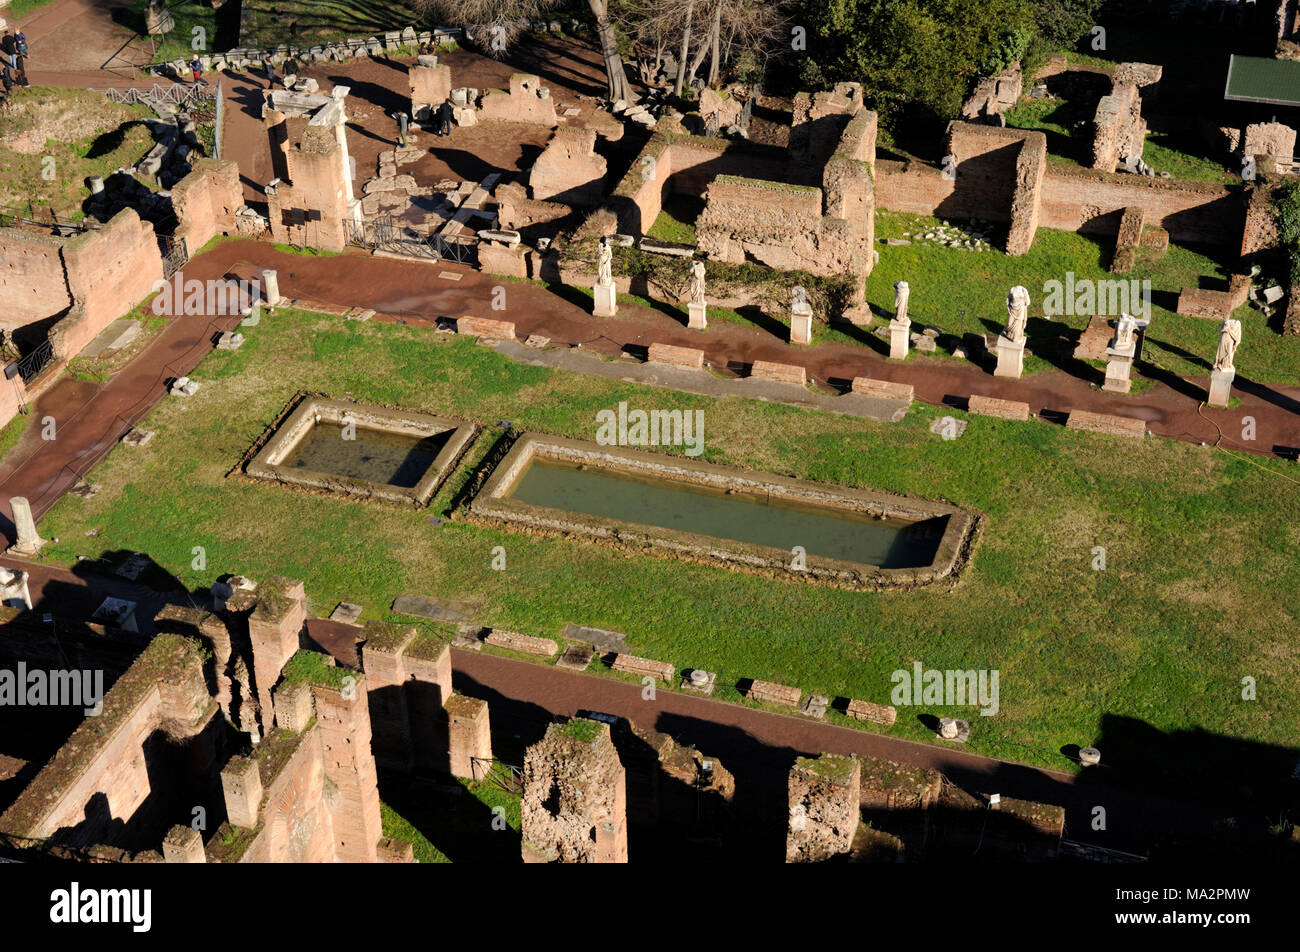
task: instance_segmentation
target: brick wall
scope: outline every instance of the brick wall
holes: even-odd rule
[[[53,328],[51,336],[56,356],[67,359],[75,355],[110,323],[136,307],[163,278],[162,260],[153,226],[141,220],[134,210],[124,209],[101,228],[84,233],[65,242],[62,251],[69,289],[77,306]]]
[[[0,292],[5,302],[3,322],[7,325],[16,326],[42,320],[65,311],[72,305],[72,299],[67,286],[61,252],[63,242],[53,236],[21,228],[1,228],[0,233]]]
[[[199,160],[192,171],[172,188],[172,203],[178,222],[175,237],[185,239],[189,252],[194,255],[214,236],[235,234],[235,215],[244,204],[238,166],[235,162],[205,158]]]
[[[596,135],[595,129],[560,127],[551,141],[538,157],[529,175],[529,189],[534,200],[550,200],[574,205],[595,206],[603,201],[606,160],[594,151]]]

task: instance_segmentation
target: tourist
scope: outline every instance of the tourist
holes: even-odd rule
[[[9,67],[7,64],[0,64],[0,81],[3,85],[4,93],[7,98],[14,84]]]
[[[446,100],[438,107],[436,115],[435,132],[437,136],[445,136],[450,134],[451,123],[453,112],[450,100]]]
[[[3,53],[8,65],[12,69],[17,69],[17,43],[10,31],[6,30],[0,40],[0,52],[4,52]]]
[[[27,39],[24,32],[19,27],[14,36],[17,54],[25,58],[30,58]]]
[[[199,57],[196,53],[190,64],[193,77],[193,83],[196,85],[200,83],[206,84],[202,78],[202,65]]]

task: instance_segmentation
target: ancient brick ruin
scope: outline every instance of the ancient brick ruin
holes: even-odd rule
[[[341,252],[347,242],[347,227],[360,221],[360,201],[353,195],[352,174],[345,129],[347,87],[336,86],[331,97],[277,90],[268,94],[263,110],[263,122],[268,132],[276,178],[266,185],[271,235],[277,241]]]
[[[626,818],[626,774],[613,743],[608,724],[589,720],[577,720],[550,726],[544,739],[528,749],[525,762],[522,813],[524,862],[624,862],[628,861]]]

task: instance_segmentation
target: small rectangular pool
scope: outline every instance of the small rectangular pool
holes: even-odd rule
[[[312,489],[421,505],[427,503],[475,434],[473,425],[437,416],[309,396],[288,416],[245,469],[249,476]]]
[[[976,519],[971,511],[943,503],[755,473],[689,459],[525,433],[508,452],[471,503],[470,512],[489,521],[522,524],[624,545],[631,543],[692,558],[778,572],[855,587],[928,582],[954,572]],[[796,546],[803,551],[803,568],[796,567]]]

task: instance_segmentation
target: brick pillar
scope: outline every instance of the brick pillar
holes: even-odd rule
[[[486,772],[486,764],[474,765],[475,759],[491,761],[492,755],[488,704],[484,700],[453,694],[448,700],[445,706],[448,722],[450,771],[454,776],[475,780],[482,779]]]
[[[234,757],[220,774],[225,801],[227,817],[232,826],[252,829],[257,827],[263,791],[261,779],[256,761],[252,758]]]
[[[317,716],[317,726],[322,736],[325,775],[338,789],[338,806],[333,815],[333,828],[335,836],[335,860],[343,862],[376,862],[378,845],[382,832],[375,759],[371,747],[372,735],[365,679],[359,674],[343,691],[317,684],[312,687]]]
[[[447,772],[449,768],[447,722],[444,706],[452,694],[450,649],[447,644],[433,639],[417,639],[405,648],[402,658],[406,675],[405,690],[411,740],[416,768],[424,771]]]
[[[861,762],[854,757],[824,754],[817,758],[798,758],[789,776],[789,822],[786,862],[819,862],[849,851],[860,820],[861,808]]]
[[[300,647],[300,634],[306,619],[306,602],[304,586],[301,581],[272,577],[263,582],[257,590],[257,604],[249,618],[249,632],[253,658],[253,672],[262,718],[262,735],[269,733],[274,721],[274,704],[272,692],[284,665]]]
[[[410,723],[406,698],[406,675],[403,653],[417,634],[413,627],[370,621],[363,626],[362,666],[366,677],[372,729],[375,738],[373,746],[376,761],[386,767],[410,773],[414,764]]]
[[[171,828],[162,843],[164,859],[166,863],[206,863],[206,855],[201,835],[198,831],[188,826],[176,825]]]

